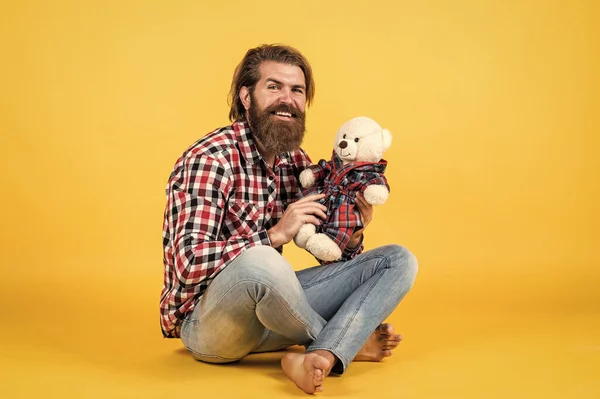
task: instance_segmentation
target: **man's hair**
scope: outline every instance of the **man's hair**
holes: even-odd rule
[[[262,45],[248,50],[242,61],[238,65],[235,70],[229,94],[229,101],[230,107],[229,118],[232,122],[246,119],[244,106],[239,96],[240,89],[245,86],[252,94],[256,84],[260,79],[260,74],[259,67],[261,63],[269,61],[298,66],[303,71],[305,79],[307,105],[310,105],[313,99],[315,90],[315,86],[310,65],[304,56],[297,50],[289,46],[283,45]]]

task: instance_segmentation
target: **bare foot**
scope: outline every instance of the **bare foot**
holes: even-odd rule
[[[369,338],[354,359],[354,361],[371,361],[376,362],[380,361],[384,358],[392,355],[392,350],[397,347],[402,338],[400,334],[394,334],[394,330],[392,325],[387,323],[379,325],[373,334]]]
[[[287,353],[282,359],[281,364],[284,372],[296,385],[300,389],[309,394],[323,391],[322,383],[325,377],[325,370],[330,369],[330,362],[325,358],[315,353],[299,354],[301,353]]]

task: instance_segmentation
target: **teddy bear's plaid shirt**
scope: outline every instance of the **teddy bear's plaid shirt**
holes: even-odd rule
[[[358,208],[355,204],[355,197],[358,192],[363,194],[368,185],[384,185],[389,192],[390,188],[384,174],[388,162],[384,160],[376,163],[370,162],[356,162],[344,165],[339,157],[334,151],[332,155],[332,160],[328,161],[321,159],[318,164],[309,167],[315,176],[315,184],[311,187],[302,190],[297,197],[298,199],[308,195],[326,193],[326,197],[319,201],[328,208],[327,219],[324,224],[317,227],[317,233],[324,233],[329,237],[342,249],[343,253],[348,252],[347,246],[353,232],[363,227]]]
[[[245,122],[238,122],[214,131],[188,148],[175,164],[166,188],[167,200],[163,223],[164,281],[160,303],[162,333],[166,338],[180,337],[180,321],[188,312],[192,311],[198,300],[218,273],[246,249],[256,245],[271,245],[266,231],[279,221],[285,209],[298,192],[298,175],[305,168],[311,165],[310,159],[302,149],[278,156],[272,170],[267,167],[254,142],[248,126]],[[356,255],[358,250],[345,254],[348,259]]]

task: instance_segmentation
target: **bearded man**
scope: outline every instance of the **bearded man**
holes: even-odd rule
[[[412,287],[417,271],[417,260],[406,248],[393,244],[363,252],[363,229],[355,232],[340,261],[295,272],[282,255],[282,245],[289,243],[304,223],[320,224],[327,209],[317,201],[323,197],[315,194],[294,202],[300,172],[313,163],[300,147],[305,133],[305,111],[314,97],[315,87],[310,64],[300,52],[288,46],[264,45],[249,50],[235,70],[231,90],[230,126],[217,129],[190,146],[177,161],[166,188],[167,200],[163,226],[164,280],[160,304],[162,334],[168,338],[180,338],[195,360],[211,363],[236,362],[251,353],[274,351],[294,345],[305,346],[305,353],[287,352],[281,362],[283,372],[305,393],[322,392],[325,377],[332,373],[343,374],[352,361],[379,361],[391,355],[401,339],[390,324],[382,324]],[[372,219],[372,207],[359,196],[356,200],[365,228]]]

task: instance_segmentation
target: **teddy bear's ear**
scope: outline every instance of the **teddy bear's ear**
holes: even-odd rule
[[[383,129],[381,133],[382,134],[382,138],[384,149],[385,150],[386,150],[390,147],[392,139],[392,137],[390,131],[386,129]]]

